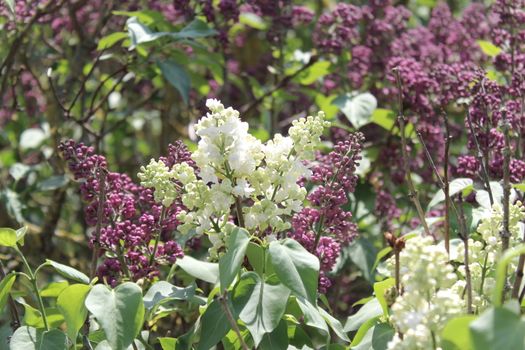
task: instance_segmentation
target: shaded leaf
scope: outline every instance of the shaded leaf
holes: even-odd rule
[[[220,257],[219,264],[219,275],[221,292],[227,289],[233,281],[235,277],[238,273],[245,256],[246,250],[250,240],[248,232],[244,229],[238,228],[236,227],[230,234],[226,243],[226,253]]]
[[[170,84],[177,89],[181,96],[185,104],[187,104],[189,99],[189,94],[190,90],[191,82],[190,78],[185,69],[180,65],[170,60],[165,60],[163,61],[158,61],[157,63],[163,75]]]

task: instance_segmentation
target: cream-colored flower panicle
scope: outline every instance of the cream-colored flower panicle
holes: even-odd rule
[[[388,349],[430,349],[435,348],[435,344],[439,344],[439,335],[446,324],[451,318],[462,313],[464,309],[464,302],[453,285],[458,280],[453,268],[449,263],[446,250],[441,245],[436,245],[431,237],[416,237],[406,241],[406,245],[400,254],[400,271],[403,294],[397,298],[392,306],[391,320],[398,332],[388,345]],[[402,338],[399,333],[403,334]]]
[[[501,234],[503,227],[503,209],[500,203],[495,203],[491,209],[478,225],[477,230],[480,236],[481,240],[477,240],[469,239],[469,263],[472,285],[473,303],[473,307],[476,312],[480,312],[491,305],[491,297],[495,283],[495,271],[498,260],[501,254],[502,241]],[[520,201],[509,205],[509,232],[510,230],[509,247],[511,248],[521,243],[521,238],[523,235],[524,226],[522,221],[525,219],[525,209]],[[464,245],[462,241],[457,246],[454,260],[463,264]],[[459,289],[464,288],[465,265],[459,265],[458,270],[462,278],[457,283]],[[517,258],[509,263],[509,270],[515,270],[517,261]]]
[[[325,128],[329,123],[324,120],[324,113],[320,112],[315,117],[311,116],[294,121],[287,137],[277,134],[265,144],[248,133],[248,124],[240,119],[239,112],[230,107],[226,108],[219,100],[211,99],[205,104],[210,111],[195,124],[195,130],[200,139],[192,158],[197,166],[198,172],[186,163],[176,164],[170,170],[161,162],[152,161],[147,167],[141,169],[140,177],[144,186],[155,188],[155,199],[166,205],[171,204],[177,194],[176,184],[181,184],[180,198],[187,211],[181,211],[177,217],[180,222],[178,229],[183,234],[194,230],[198,234],[207,233],[214,246],[211,251],[218,252],[226,237],[231,225],[231,216],[242,216],[245,228],[252,232],[278,233],[290,229],[290,217],[301,210],[306,196],[306,189],[297,184],[300,179],[309,177],[311,173],[304,161],[313,158],[315,149]]]
[[[175,175],[162,161],[156,161],[152,158],[146,167],[141,167],[138,176],[141,181],[141,185],[145,187],[154,189],[154,197],[155,201],[160,202],[165,207],[171,206],[177,197],[177,189],[174,181]]]

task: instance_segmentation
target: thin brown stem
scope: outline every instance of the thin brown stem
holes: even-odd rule
[[[484,186],[489,195],[489,198],[491,206],[494,204],[493,194],[490,186],[490,182],[488,174],[486,161],[488,161],[488,155],[484,156],[476,134],[473,125],[468,107],[467,108],[467,120],[471,134],[475,144],[476,148],[476,154],[475,156],[482,169],[482,177],[484,184]]]
[[[426,235],[430,236],[431,234],[425,219],[424,211],[418,198],[418,194],[413,183],[411,173],[409,162],[409,156],[407,150],[407,142],[405,133],[406,131],[406,122],[403,109],[402,84],[398,69],[394,69],[398,92],[398,115],[397,119],[400,125],[400,129],[402,148],[403,163],[405,172],[406,179],[409,190],[409,198],[413,203]]]
[[[397,297],[401,295],[400,284],[400,252],[399,250],[394,248],[395,264],[395,288],[397,293]]]
[[[505,147],[503,153],[504,158],[503,171],[503,229],[501,233],[502,241],[502,252],[506,251],[509,247],[510,234],[509,223],[509,210],[510,192],[511,188],[510,183],[510,158],[511,154],[510,139],[510,132],[509,130],[510,126],[506,117],[506,114],[504,110],[503,115],[503,130],[505,141]]]
[[[152,254],[151,255],[149,260],[149,264],[150,266],[153,264],[158,247],[160,239],[161,239],[162,227],[162,223],[164,220],[167,212],[167,208],[163,206],[162,205],[161,213],[159,219],[157,234],[157,236],[155,239],[155,241]]]
[[[470,268],[469,261],[469,236],[466,224],[466,221],[463,208],[463,200],[461,194],[459,194],[458,201],[458,207],[460,234],[464,244],[464,259],[465,275],[466,287],[465,285],[467,300],[467,313],[473,313],[472,304],[472,281]]]
[[[97,217],[97,221],[94,235],[93,250],[90,274],[91,278],[94,278],[96,273],[97,263],[100,247],[100,235],[104,213],[104,209],[106,198],[106,174],[105,170],[100,168],[99,171],[99,193],[98,200]]]
[[[286,76],[282,79],[272,88],[241,110],[244,115],[256,107],[261,103],[268,97],[277,91],[287,86],[289,82],[301,73],[317,62],[317,57],[313,55],[307,63],[295,72],[291,74]]]
[[[445,204],[445,224],[444,231],[445,247],[448,254],[450,254],[450,206],[451,202],[450,200],[449,179],[449,175],[448,171],[449,166],[450,140],[450,133],[448,120],[448,116],[444,113],[445,135],[445,146],[443,180],[444,184]]]
[[[238,223],[240,227],[244,227],[245,225],[244,219],[242,211],[242,205],[240,199],[236,195],[235,200],[236,213],[237,215]]]
[[[245,342],[235,319],[228,305],[227,296],[227,294],[222,294],[224,295],[220,295],[218,299],[223,309],[232,328],[236,334],[241,344],[242,349],[245,350],[249,350],[249,348]]]

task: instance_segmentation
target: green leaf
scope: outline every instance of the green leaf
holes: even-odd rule
[[[344,331],[343,327],[339,321],[331,315],[325,310],[319,307],[318,308],[318,309],[320,313],[330,327],[339,338],[347,342],[350,342],[345,330]]]
[[[50,297],[55,298],[59,296],[61,292],[69,286],[69,283],[66,281],[60,281],[58,282],[53,282],[47,285],[41,290],[40,295],[43,297]]]
[[[19,142],[21,150],[26,150],[38,148],[48,137],[42,129],[38,128],[31,128],[23,131],[20,136],[20,140]]]
[[[16,231],[10,228],[0,228],[0,246],[9,247],[16,247],[17,239],[17,235]]]
[[[17,243],[22,246],[24,245],[24,239],[26,234],[28,230],[28,228],[29,227],[25,226],[21,228],[17,230],[16,229]]]
[[[177,340],[176,338],[166,337],[159,337],[158,339],[160,344],[162,348],[162,350],[176,350],[177,344]]]
[[[247,257],[250,264],[253,268],[258,274],[262,275],[264,270],[265,260],[265,253],[264,248],[253,242],[249,242],[246,252]]]
[[[10,350],[64,350],[68,349],[66,335],[58,329],[47,331],[38,330],[32,327],[22,326],[15,331],[10,342]]]
[[[364,304],[355,314],[348,317],[344,327],[344,331],[347,332],[358,330],[357,329],[368,320],[374,318],[383,314],[383,310],[381,305],[377,298],[373,298],[373,299]]]
[[[441,334],[442,344],[443,350],[468,350],[472,349],[470,335],[469,326],[472,321],[476,319],[476,316],[472,315],[467,315],[465,316],[460,316],[452,319],[448,321]]]
[[[88,310],[93,314],[104,331],[109,344],[115,350],[122,350],[126,349],[141,330],[144,316],[144,307],[141,288],[133,282],[125,282],[112,290],[104,285],[99,284],[94,286],[88,295],[85,304]]]
[[[317,294],[318,277],[320,265],[318,258],[310,253],[296,241],[291,239],[286,239],[280,242],[276,241],[271,242],[269,248],[269,254],[273,268],[280,281],[291,290],[295,295],[308,299],[312,304],[316,304]]]
[[[21,201],[18,193],[8,188],[0,191],[0,199],[4,204],[6,208],[9,215],[10,216],[16,219],[17,222],[20,223],[25,222],[22,210],[26,207]]]
[[[244,229],[238,228],[236,227],[230,234],[226,243],[226,253],[222,255],[219,261],[219,267],[220,289],[222,291],[227,290],[228,288],[235,278],[240,269],[245,256],[247,247],[250,241],[249,233]]]
[[[281,320],[276,328],[270,333],[265,333],[259,345],[258,350],[284,350],[288,349],[289,344],[288,339],[288,329],[286,320]]]
[[[290,291],[287,287],[281,284],[271,284],[263,282],[257,274],[253,272],[248,272],[243,274],[239,283],[234,292],[234,307],[239,313],[239,318],[243,321],[250,332],[254,341],[256,348],[266,333],[271,333],[278,325],[285,311]]]
[[[99,51],[110,48],[116,44],[118,42],[124,39],[128,38],[129,34],[124,32],[114,32],[100,39],[98,43],[97,50]]]
[[[24,310],[24,314],[23,323],[26,325],[37,328],[44,328],[44,324],[41,312],[37,309],[28,304],[24,303],[23,302]]]
[[[482,313],[479,317],[470,324],[471,339],[474,349],[479,350],[510,349],[517,350],[524,349],[525,339],[525,322],[519,318],[521,317],[513,312],[502,307],[491,308]]]
[[[392,247],[388,246],[384,248],[377,253],[375,261],[372,267],[372,270],[376,271],[375,270],[380,262],[381,262],[381,260],[391,252],[393,251]]]
[[[248,26],[255,29],[261,30],[265,30],[267,27],[267,25],[263,18],[254,13],[250,12],[242,12],[239,17],[239,22]]]
[[[168,282],[164,281],[158,281],[151,286],[147,292],[144,297],[144,304],[147,310],[152,310],[157,306],[163,303],[174,300],[187,300],[195,295],[195,287],[194,285],[184,288],[178,287],[173,285]]]
[[[64,289],[57,299],[57,307],[58,309],[64,317],[67,327],[67,334],[72,341],[75,342],[77,337],[78,332],[83,325],[87,316],[87,310],[85,304],[86,297],[91,289],[91,286],[83,284],[74,284]]]
[[[520,255],[525,254],[525,244],[522,243],[506,251],[505,252],[498,262],[496,268],[496,278],[495,287],[493,293],[493,304],[496,306],[501,306],[503,297],[505,283],[506,281],[507,269],[510,262],[515,258]]]
[[[397,120],[395,112],[391,110],[384,109],[378,108],[372,114],[370,121],[380,126],[384,129],[391,132],[394,135],[400,136],[400,131],[396,124]],[[413,123],[407,123],[405,129],[405,136],[408,138],[413,137],[414,127]]]
[[[493,57],[497,56],[501,51],[501,49],[492,43],[488,41],[482,40],[477,40],[477,42],[483,52],[484,53],[488,56]]]
[[[216,299],[209,305],[204,313],[201,317],[201,333],[200,340],[197,347],[197,350],[206,350],[210,349],[214,346],[227,334],[231,327],[227,317],[218,299]],[[229,301],[230,310],[234,310]]]
[[[381,322],[378,320],[380,319],[379,315],[378,317],[372,318],[368,320],[360,326],[355,335],[350,345],[351,349],[361,343],[367,334],[369,330]]]
[[[169,34],[165,32],[154,32],[148,27],[144,24],[136,17],[130,17],[126,22],[127,29],[128,31],[128,35],[132,43],[132,48],[142,43],[154,41]]]
[[[449,184],[449,195],[452,196],[473,186],[473,180],[468,178],[459,178],[452,180]],[[434,196],[428,205],[427,211],[431,209],[431,208],[445,200],[445,193],[441,188]]]
[[[176,264],[181,268],[187,273],[192,276],[198,279],[205,281],[209,283],[216,284],[219,280],[219,265],[216,263],[212,263],[201,261],[187,255],[186,255],[181,259],[177,259]]]
[[[370,241],[363,237],[360,237],[347,247],[343,249],[343,253],[349,257],[360,270],[367,281],[372,282],[375,280],[374,268],[373,268],[375,260],[376,254],[376,249]]]
[[[58,176],[53,176],[48,178],[40,183],[38,187],[39,187],[39,190],[44,191],[48,191],[53,190],[64,187],[69,181],[68,178],[64,175],[56,175]]]
[[[525,183],[522,183],[518,184],[511,184],[512,187],[522,192],[525,192]]]
[[[355,128],[358,129],[372,121],[371,118],[377,106],[377,100],[371,93],[366,92],[364,93],[350,93],[337,97],[333,102],[334,105],[338,106]]]
[[[388,344],[395,334],[395,330],[387,323],[379,323],[368,329],[366,333],[358,345],[350,348],[353,350],[386,350]]]
[[[18,181],[23,178],[31,171],[32,167],[22,163],[14,163],[9,169],[9,173],[14,180]]]
[[[393,278],[389,278],[384,280],[383,281],[377,282],[373,285],[375,295],[381,306],[383,310],[384,316],[388,316],[389,312],[388,311],[388,307],[385,296],[385,292],[391,288],[395,285],[395,279]]]
[[[10,273],[3,278],[0,283],[0,314],[2,314],[5,306],[7,302],[11,289],[16,279],[16,274],[12,273]]]
[[[318,92],[315,96],[315,102],[319,109],[325,112],[326,118],[327,120],[331,120],[334,119],[337,114],[338,110],[338,107],[333,104],[333,102],[337,96],[333,95],[325,96]]]
[[[87,284],[89,284],[90,280],[88,276],[72,267],[65,265],[59,263],[49,259],[46,259],[46,263],[47,263],[51,266],[60,274],[65,277],[80,283]]]
[[[489,184],[493,197],[494,203],[502,203],[503,197],[503,188],[500,183],[492,180]],[[481,206],[488,209],[491,209],[490,197],[488,191],[484,190],[476,190],[476,202]]]
[[[299,74],[298,77],[299,82],[303,85],[308,85],[312,84],[330,72],[330,67],[331,63],[328,61],[318,61],[312,65],[304,71]]]
[[[311,327],[318,329],[322,333],[324,337],[328,339],[329,335],[329,330],[326,321],[321,314],[317,305],[310,303],[307,299],[297,298],[297,301],[302,313],[303,313],[304,319],[305,324]]]
[[[396,116],[394,112],[395,111],[384,109],[378,108],[377,107],[372,114],[371,118],[371,122],[372,122],[380,126],[386,130],[392,130],[395,125],[396,121]]]
[[[157,63],[163,75],[170,84],[177,89],[182,97],[185,104],[188,104],[191,81],[189,76],[184,68],[180,65],[170,60],[163,61],[158,61]]]
[[[206,37],[213,36],[218,34],[218,32],[212,28],[210,28],[203,20],[195,19],[180,31],[176,33],[170,33],[170,37],[171,36],[176,39],[194,39]]]

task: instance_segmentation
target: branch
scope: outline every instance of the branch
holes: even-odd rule
[[[235,319],[228,305],[227,298],[227,294],[225,293],[224,295],[220,295],[219,298],[218,298],[230,324],[232,328],[235,332],[241,344],[242,349],[245,350],[249,350],[249,348],[245,342]]]
[[[409,162],[409,157],[407,151],[407,142],[405,132],[405,117],[403,113],[402,88],[401,80],[398,69],[394,68],[394,71],[396,76],[396,80],[398,91],[398,116],[397,118],[400,125],[400,130],[402,145],[402,152],[404,167],[406,178],[407,183],[409,190],[409,198],[413,203],[416,209],[419,218],[424,229],[426,235],[431,235],[430,231],[426,222],[424,212],[422,208],[421,204],[418,198],[418,194],[416,190],[412,180],[410,167]]]
[[[318,59],[317,56],[312,56],[309,62],[305,64],[305,65],[295,72],[291,74],[286,76],[282,79],[272,88],[248,105],[247,107],[243,108],[241,113],[247,113],[259,105],[265,99],[270,96],[275,92],[286,86],[292,80],[301,73],[317,62]]]
[[[104,208],[106,197],[106,173],[104,169],[100,168],[99,169],[100,172],[98,182],[99,180],[99,194],[98,198],[97,219],[94,237],[94,244],[91,263],[90,277],[92,278],[95,276],[100,246],[100,234],[102,226],[102,222],[104,213]]]
[[[467,108],[467,119],[470,131],[474,140],[477,152],[476,153],[476,160],[480,163],[482,170],[482,177],[484,181],[485,188],[489,194],[489,198],[491,206],[494,204],[494,201],[489,179],[487,168],[485,163],[483,159],[483,153],[476,134],[474,129],[470,114],[468,107]]]

